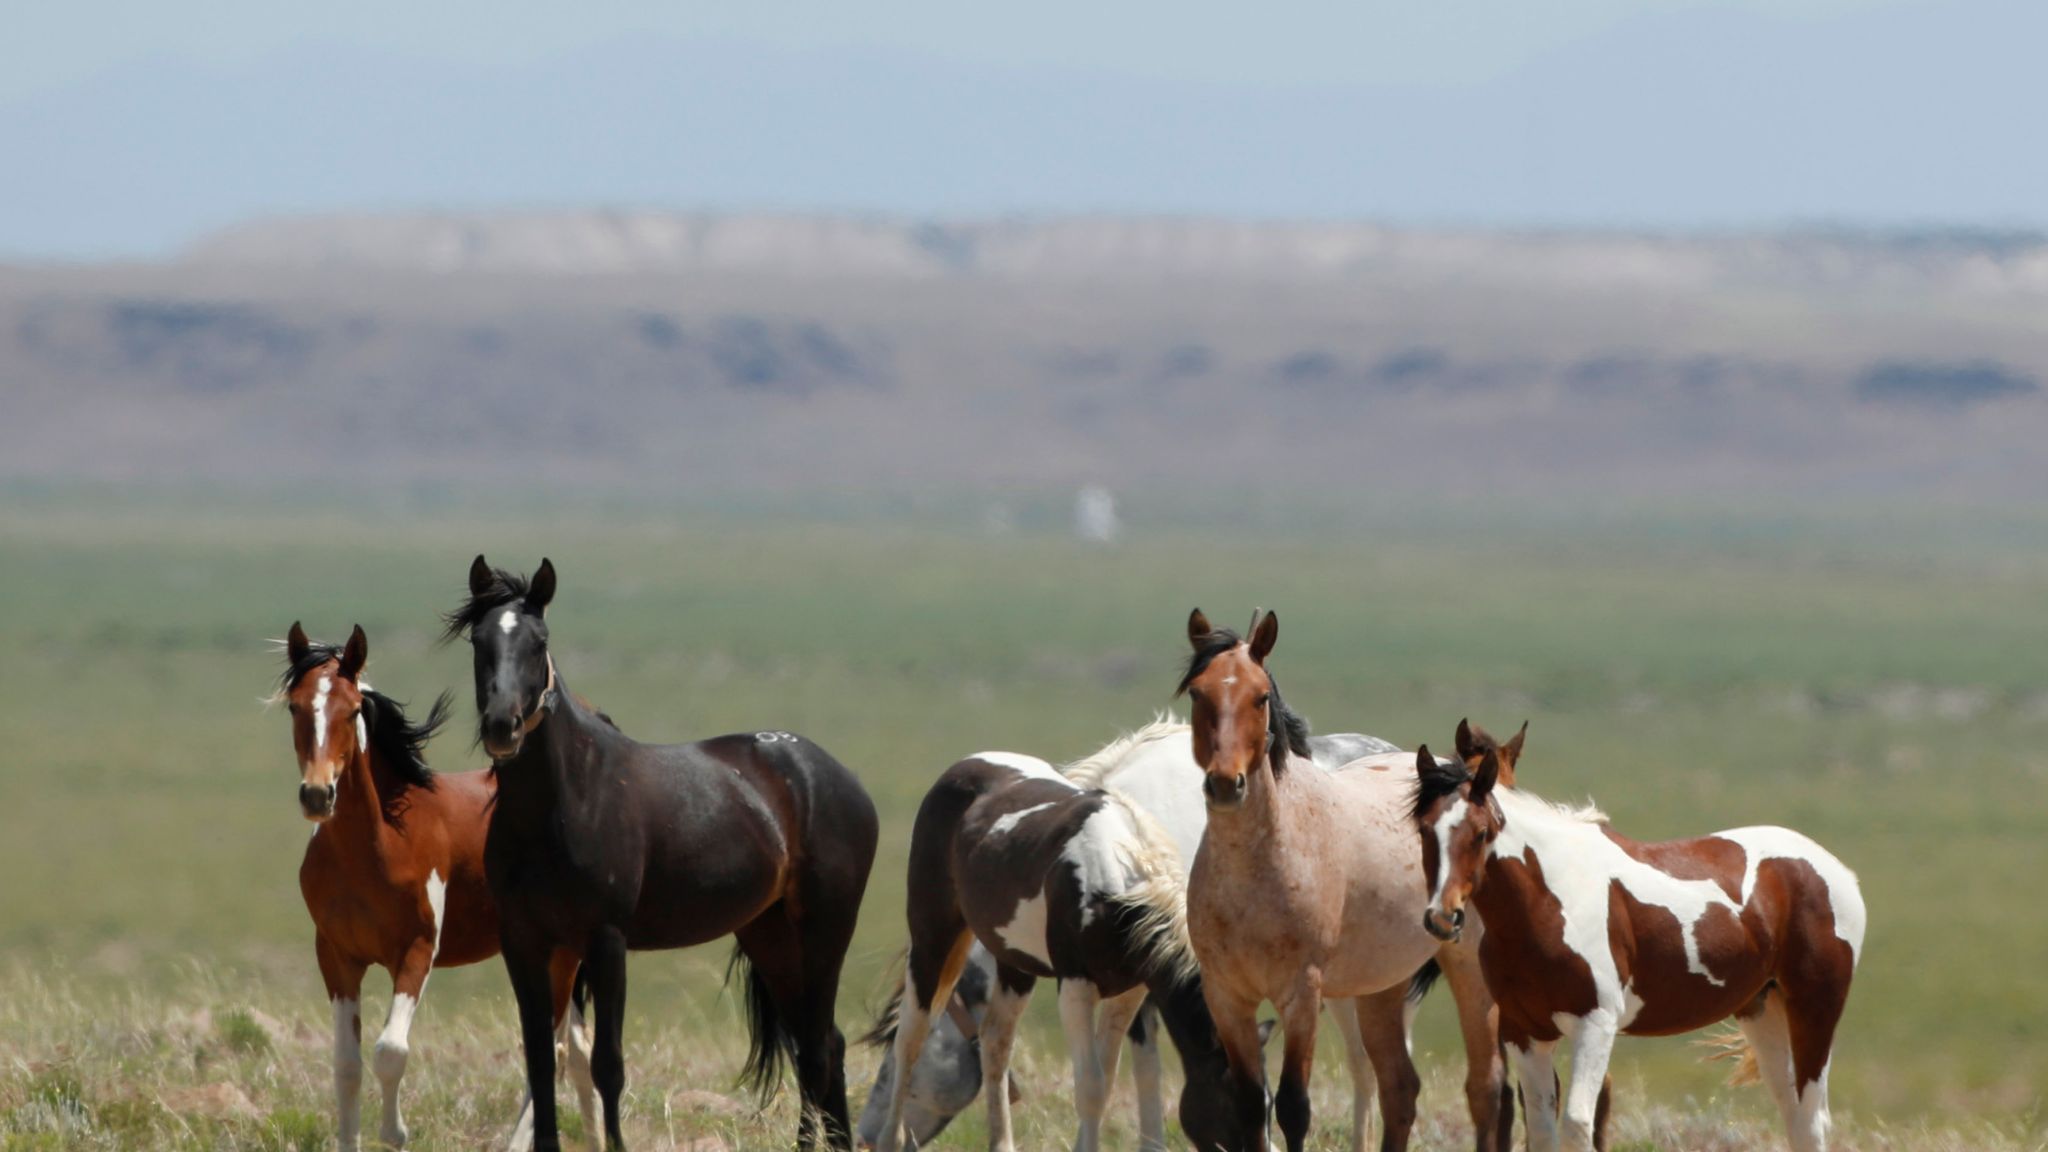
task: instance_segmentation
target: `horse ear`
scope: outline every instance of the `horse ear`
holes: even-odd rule
[[[1250,640],[1251,655],[1255,662],[1262,664],[1273,649],[1277,639],[1278,626],[1276,613],[1266,611],[1259,620]]]
[[[1479,754],[1468,719],[1461,718],[1456,730],[1454,745],[1459,759],[1468,762]]]
[[[1500,760],[1498,752],[1489,748],[1484,754],[1467,796],[1468,802],[1476,807],[1484,804],[1498,781],[1500,770]]]
[[[496,582],[495,574],[487,562],[484,554],[479,553],[475,558],[469,571],[468,582],[471,595],[480,597],[489,592]]]
[[[1433,770],[1436,766],[1436,760],[1426,744],[1417,747],[1416,756],[1416,762],[1418,775]]]
[[[1188,638],[1192,647],[1199,650],[1213,630],[1205,614],[1197,607],[1192,610],[1188,618],[1187,629]]]
[[[295,665],[310,652],[310,642],[299,621],[294,621],[288,633],[286,644],[287,657]]]
[[[359,624],[354,627],[341,656],[339,674],[345,679],[355,682],[367,660],[367,637]]]
[[[1529,722],[1525,720],[1517,734],[1508,741],[1504,747],[1506,758],[1510,764],[1517,762],[1522,751]]]
[[[537,615],[543,615],[556,590],[556,573],[550,559],[544,557],[533,577],[524,602],[529,609]]]

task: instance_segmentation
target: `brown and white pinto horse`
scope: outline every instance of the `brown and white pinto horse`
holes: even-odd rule
[[[483,844],[495,787],[488,773],[435,774],[426,765],[422,749],[447,718],[450,696],[440,697],[423,722],[409,722],[399,702],[375,690],[361,676],[368,655],[366,635],[358,625],[343,648],[312,642],[295,621],[286,642],[287,667],[277,693],[289,708],[300,774],[299,800],[303,813],[317,824],[300,866],[300,889],[316,926],[315,949],[334,1017],[334,1070],[340,1150],[352,1152],[359,1146],[361,981],[370,965],[383,966],[393,979],[393,994],[387,1023],[374,1048],[372,1068],[384,1091],[380,1142],[398,1148],[408,1139],[399,1108],[400,1083],[408,1060],[410,1026],[431,970],[480,962],[498,954],[498,918],[483,874]],[[585,1114],[587,1132],[598,1132],[584,1032],[578,1020],[559,1028]],[[574,965],[555,973],[557,1025],[570,1005]],[[530,1102],[513,1134],[513,1148],[525,1145]]]
[[[1209,818],[1189,879],[1187,922],[1203,970],[1205,993],[1232,1069],[1233,1127],[1226,1148],[1263,1152],[1267,1101],[1255,1012],[1265,1000],[1274,1003],[1285,1030],[1282,1078],[1273,1109],[1291,1152],[1301,1152],[1311,1122],[1308,1091],[1319,1011],[1324,997],[1355,998],[1360,1031],[1379,1086],[1385,1151],[1407,1148],[1420,1081],[1405,1046],[1404,1005],[1409,979],[1434,956],[1457,996],[1468,1063],[1466,1091],[1478,1149],[1491,1152],[1507,1143],[1500,1130],[1513,1116],[1502,1104],[1504,1078],[1489,1000],[1473,946],[1440,944],[1419,923],[1428,894],[1416,863],[1409,812],[1416,778],[1405,755],[1365,757],[1335,771],[1322,771],[1311,762],[1305,725],[1286,708],[1264,664],[1277,639],[1277,617],[1256,617],[1249,641],[1211,625],[1198,609],[1189,616],[1188,633],[1194,653],[1180,687],[1192,700],[1193,761],[1201,767]]]
[[[1501,756],[1487,749],[1474,773],[1419,755],[1414,809],[1431,896],[1424,920],[1433,935],[1456,937],[1468,898],[1483,922],[1482,967],[1499,1006],[1501,1035],[1517,1068],[1533,1152],[1559,1147],[1554,1049],[1560,1038],[1574,1042],[1572,1082],[1564,1103],[1564,1141],[1581,1152],[1592,1147],[1597,1098],[1617,1033],[1671,1036],[1735,1016],[1761,1076],[1781,1110],[1795,1152],[1822,1152],[1829,1137],[1827,1079],[1834,1033],[1846,1002],[1867,922],[1855,875],[1835,857],[1800,833],[1777,827],[1748,827],[1687,840],[1645,844],[1622,837],[1595,810],[1558,807],[1501,783]]]

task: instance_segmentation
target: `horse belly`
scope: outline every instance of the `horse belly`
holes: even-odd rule
[[[638,897],[627,926],[627,946],[640,951],[684,947],[715,940],[745,926],[784,896],[785,879],[779,858],[771,862],[758,854],[710,850],[650,862],[641,882]]]

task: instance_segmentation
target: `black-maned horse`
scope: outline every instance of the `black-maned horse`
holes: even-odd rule
[[[730,735],[686,745],[655,746],[632,741],[566,689],[549,652],[545,612],[557,588],[554,567],[545,559],[530,580],[490,567],[480,554],[469,572],[469,597],[445,618],[449,639],[467,634],[472,645],[481,741],[492,760],[499,790],[485,848],[486,873],[500,913],[503,956],[515,991],[534,1110],[534,1149],[557,1150],[550,964],[573,957],[582,962],[594,1002],[595,1041],[591,1061],[611,1148],[622,1147],[619,1108],[627,951],[680,948],[734,935],[734,963],[746,969],[752,1044],[745,1075],[763,1096],[775,1090],[783,1061],[793,1058],[802,1095],[801,1146],[850,1146],[843,1041],[834,1017],[839,978],[876,850],[878,827],[874,803],[851,771],[809,740],[780,730]]]

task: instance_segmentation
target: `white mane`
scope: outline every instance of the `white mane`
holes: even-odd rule
[[[1080,788],[1098,788],[1115,768],[1140,747],[1188,730],[1188,724],[1163,710],[1147,725],[1121,736],[1094,753],[1061,767],[1059,772]]]
[[[1188,980],[1200,971],[1187,925],[1185,872],[1171,836],[1140,806],[1115,790],[1104,790],[1110,802],[1122,810],[1136,834],[1135,841],[1124,844],[1135,882],[1116,898],[1118,902],[1141,912],[1136,928],[1141,937],[1149,937],[1155,942],[1147,964],[1168,974],[1176,981]],[[1161,725],[1157,721],[1142,732]]]
[[[1502,787],[1495,790],[1495,795],[1500,798],[1504,810],[1512,820],[1517,814],[1547,816],[1565,822],[1596,825],[1611,824],[1609,817],[1589,800],[1578,805],[1550,801],[1523,790]]]

